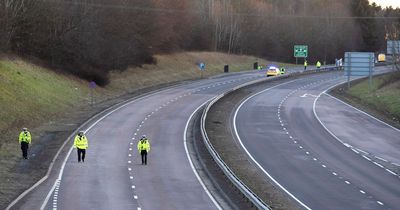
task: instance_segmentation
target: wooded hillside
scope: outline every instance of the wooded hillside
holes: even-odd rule
[[[79,76],[88,80],[94,80],[102,86],[108,83],[108,72],[115,69],[124,70],[129,66],[139,66],[143,64],[157,62],[152,56],[157,53],[167,53],[185,50],[210,50],[233,53],[254,55],[285,62],[293,62],[293,44],[307,44],[310,50],[309,59],[312,63],[316,60],[331,62],[338,57],[343,57],[343,51],[384,51],[387,36],[396,37],[399,33],[399,18],[381,18],[395,16],[400,17],[400,9],[385,9],[368,4],[368,0],[0,0],[0,52],[42,59],[47,65]]]

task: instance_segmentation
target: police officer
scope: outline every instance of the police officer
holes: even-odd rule
[[[146,135],[142,135],[142,136],[137,145],[138,152],[141,154],[142,164],[143,166],[143,164],[147,165],[147,154],[150,150],[150,145],[149,141],[146,137]]]
[[[285,68],[283,67],[282,66],[280,70],[281,74],[285,74]]]
[[[23,129],[19,136],[19,142],[21,146],[22,154],[22,155],[24,159],[28,159],[28,152],[29,144],[31,144],[31,135],[27,128],[23,128]]]
[[[85,136],[83,131],[80,131],[76,136],[74,140],[74,147],[77,148],[78,160],[78,162],[84,162],[85,158],[86,149],[88,148],[88,141],[86,136]]]
[[[321,62],[319,61],[318,60],[316,64],[317,70],[318,71],[319,71],[321,67]]]
[[[307,60],[305,60],[304,63],[304,70],[306,70],[308,65]]]

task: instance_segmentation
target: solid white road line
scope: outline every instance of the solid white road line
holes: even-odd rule
[[[399,132],[400,132],[400,129],[397,128],[371,115],[351,105],[346,103],[339,99],[325,92],[325,94],[330,97],[337,101],[338,101],[349,107],[354,109],[361,113],[364,113],[362,114],[366,115],[371,118],[387,126]]]
[[[259,164],[247,149],[244,145],[239,135],[236,124],[238,112],[244,104],[252,98],[258,95],[268,91],[274,88],[287,84],[294,82],[299,80],[291,80],[293,81],[286,82],[269,88],[255,94],[249,97],[241,103],[237,109],[236,109],[233,120],[233,123],[235,134],[241,146],[254,163],[262,170],[264,174],[265,174],[278,186],[285,192],[302,206],[306,209],[311,210],[311,208],[306,205],[302,202],[296,197],[292,194],[277,181]]]
[[[371,159],[364,155],[362,155],[362,157],[369,161],[373,161]]]
[[[398,176],[397,174],[392,171],[388,169],[385,169],[385,170],[393,175]]]
[[[195,168],[189,153],[187,145],[187,133],[190,122],[192,119],[194,115],[199,109],[212,100],[213,100],[213,98],[205,102],[198,107],[194,111],[190,116],[186,123],[185,130],[184,128],[183,140],[185,151],[189,162],[193,172],[203,188],[203,189],[214,204],[215,205],[217,209],[222,210],[222,208],[209,191],[200,177],[196,169]]]

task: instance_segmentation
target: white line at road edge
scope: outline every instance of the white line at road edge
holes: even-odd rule
[[[343,103],[344,105],[349,106],[349,107],[354,109],[364,114],[385,125],[388,126],[397,131],[400,132],[400,129],[397,128],[371,115],[351,105],[346,103],[339,99],[325,92],[328,90],[324,91],[324,95],[325,94],[330,97],[338,101],[339,102]]]
[[[341,83],[340,83],[332,86],[320,93],[316,99],[314,100],[313,107],[313,112],[316,118],[319,122],[324,128],[327,132],[331,134],[334,138],[346,146],[347,144],[345,143],[328,129],[325,125],[320,119],[317,113],[316,112],[316,103],[323,93],[324,94],[346,105],[368,116],[378,121],[379,122],[392,128],[395,130],[400,132],[400,130],[378,119],[348,104],[326,93],[329,90],[335,87],[336,86],[346,83],[346,81]],[[352,147],[351,145],[350,147]]]
[[[346,83],[348,81],[344,81],[344,82],[337,84],[333,85],[327,89],[321,92],[315,99],[313,103],[313,111],[314,115],[318,121],[328,133],[330,133],[334,138],[347,147],[345,143],[329,130],[325,125],[320,119],[316,112],[316,104],[317,100],[321,97],[321,95],[325,93],[329,90],[336,86]]]
[[[327,132],[331,134],[335,139],[345,145],[345,146],[348,145],[352,148],[354,147],[344,142],[326,127],[326,126],[320,119],[317,113],[316,112],[316,104],[319,98],[324,94],[346,105],[362,113],[389,127],[399,132],[400,132],[400,130],[384,122],[365,112],[356,108],[351,105],[344,102],[334,97],[327,93],[329,90],[339,85],[346,83],[347,81],[340,83],[332,86],[320,93],[316,99],[314,100],[313,107],[313,111],[314,115],[319,122]],[[362,155],[364,158],[370,161],[372,160],[369,158],[363,155]],[[382,159],[378,157],[376,157],[379,159]],[[359,150],[361,149],[355,148]],[[398,175],[396,174],[396,176],[400,176]]]
[[[203,188],[206,193],[212,201],[216,207],[220,210],[222,210],[221,206],[219,204],[211,194],[201,179],[194,166],[188,150],[187,145],[187,133],[188,127],[195,113],[202,107],[209,102],[215,98],[212,98],[201,105],[191,114],[186,124],[183,136],[184,146],[187,157],[193,172]]]
[[[236,120],[238,113],[241,108],[247,101],[256,96],[272,89],[286,84],[294,82],[299,80],[291,80],[293,81],[286,82],[269,88],[255,94],[249,97],[241,103],[235,112],[233,120],[233,123],[235,134],[241,146],[254,163],[278,186],[302,206],[307,209],[310,210],[312,209],[306,205],[302,202],[296,197],[292,194],[277,181],[260,165],[250,153],[244,145],[238,133],[237,127],[236,124]]]

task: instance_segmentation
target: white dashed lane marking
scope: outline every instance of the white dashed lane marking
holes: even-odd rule
[[[387,162],[389,162],[387,160],[377,156],[374,157],[382,161]]]

